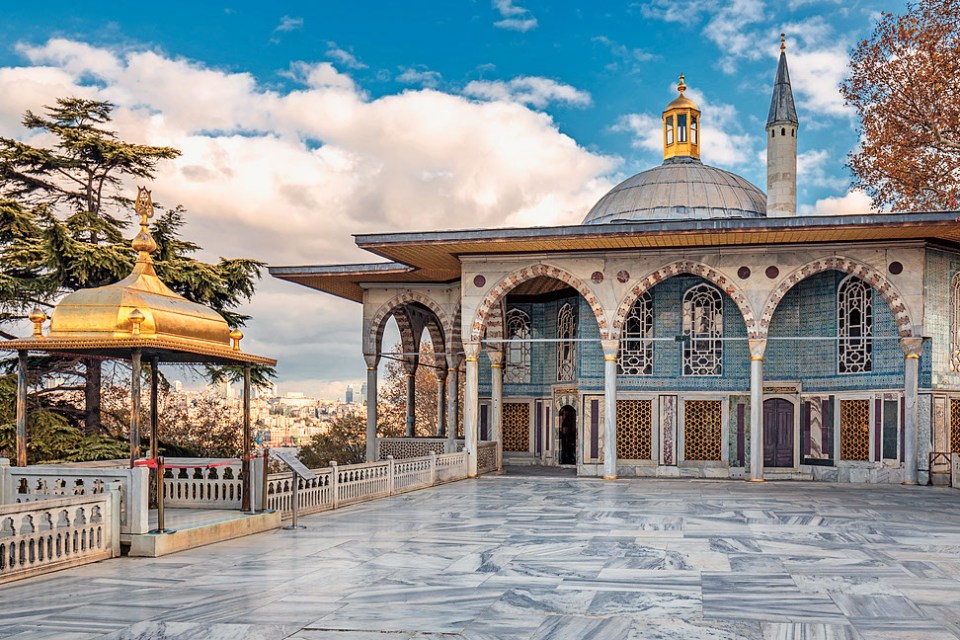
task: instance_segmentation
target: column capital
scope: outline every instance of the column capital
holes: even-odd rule
[[[601,340],[601,344],[603,351],[605,360],[616,360],[619,354],[620,340],[618,339],[610,339],[608,340]]]
[[[419,356],[408,356],[406,355],[402,357],[404,371],[409,375],[414,375],[418,369],[419,363]]]
[[[435,374],[438,380],[442,384],[444,384],[448,374],[447,369],[441,366],[437,366],[435,370]]]
[[[487,354],[490,360],[492,367],[498,368],[502,368],[503,364],[504,356],[503,352],[498,350],[495,351],[487,350]]]
[[[748,342],[752,361],[764,360],[764,355],[767,344],[767,339],[750,339]]]
[[[920,357],[922,351],[923,341],[923,337],[908,337],[900,339],[900,345],[907,359],[916,359]]]
[[[468,361],[476,361],[479,355],[480,347],[480,342],[464,342],[463,345],[465,356]]]
[[[363,356],[366,363],[368,369],[376,369],[379,364],[380,358],[379,354],[364,354]]]

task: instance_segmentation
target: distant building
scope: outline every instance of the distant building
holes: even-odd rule
[[[349,404],[354,402],[354,390],[352,385],[348,385],[346,389],[345,396],[345,402]]]
[[[367,392],[367,385],[368,384],[364,383],[361,385],[360,396],[360,402],[364,404],[366,404]]]
[[[182,381],[177,380],[173,381],[172,385],[174,392],[178,394],[183,392],[182,391],[183,389],[183,385]]]

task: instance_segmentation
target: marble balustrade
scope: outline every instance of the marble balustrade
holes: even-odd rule
[[[190,464],[185,460],[168,460],[163,484],[165,506],[171,508],[192,508],[237,509],[241,508],[242,489],[241,466],[239,461],[234,464],[193,468],[177,468],[176,464]]]
[[[120,556],[120,482],[111,482],[105,491],[0,505],[0,584],[61,569]]]
[[[126,468],[115,468],[77,467],[69,465],[33,465],[26,467],[11,467],[5,459],[0,459],[0,470],[2,474],[2,504],[6,505],[41,500],[58,499],[70,496],[94,496],[104,494],[112,483],[120,483],[120,505],[119,510],[120,530],[123,535],[146,533],[149,529],[148,491],[149,487],[149,471],[146,467]]]
[[[499,455],[499,449],[496,442],[479,442],[477,452],[478,460],[478,474],[487,473],[497,470],[500,466],[498,457]]]

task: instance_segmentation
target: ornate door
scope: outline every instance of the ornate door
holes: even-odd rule
[[[764,432],[764,467],[794,467],[794,405],[787,400],[779,398],[765,400],[763,407]]]

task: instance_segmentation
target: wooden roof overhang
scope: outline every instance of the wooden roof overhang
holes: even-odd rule
[[[909,213],[752,219],[718,219],[658,221],[548,227],[485,229],[355,235],[357,246],[391,261],[386,263],[343,265],[270,267],[270,275],[344,298],[361,302],[364,283],[448,283],[460,279],[462,256],[625,250],[843,243],[861,243],[914,240],[932,241],[960,247],[960,212]]]

